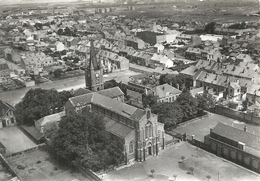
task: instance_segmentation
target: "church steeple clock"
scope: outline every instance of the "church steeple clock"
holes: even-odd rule
[[[101,62],[97,60],[97,57],[94,45],[93,40],[91,40],[90,53],[90,57],[88,60],[86,57],[85,68],[85,78],[86,88],[95,92],[104,89],[103,74],[103,67]]]

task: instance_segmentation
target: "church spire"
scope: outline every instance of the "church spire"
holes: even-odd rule
[[[90,57],[89,62],[90,68],[96,70],[100,68],[99,63],[97,61],[97,57],[94,45],[94,41],[93,39],[89,40],[91,41],[90,50]]]

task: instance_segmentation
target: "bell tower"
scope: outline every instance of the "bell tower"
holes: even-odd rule
[[[85,78],[86,88],[90,90],[95,92],[104,89],[103,74],[103,67],[101,62],[97,60],[97,57],[94,45],[93,40],[91,40],[90,51],[90,55],[89,60],[86,55],[85,70]]]

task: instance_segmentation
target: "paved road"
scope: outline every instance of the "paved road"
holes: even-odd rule
[[[81,87],[85,87],[85,80],[84,76],[78,76],[80,77],[75,77],[67,79],[59,80],[51,82],[48,82],[41,84],[36,85],[32,87],[27,87],[19,89],[0,93],[0,99],[4,101],[9,103],[9,104],[13,105],[17,104],[26,93],[29,90],[33,88],[51,89],[54,88],[58,90],[58,91],[76,89]],[[129,77],[129,76],[138,74],[138,73],[128,70],[125,71],[112,73],[104,76],[104,81],[106,81],[117,78],[118,77]]]

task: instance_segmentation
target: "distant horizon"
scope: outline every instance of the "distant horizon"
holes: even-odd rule
[[[0,4],[4,5],[21,4],[33,4],[50,3],[54,3],[71,2],[86,2],[101,1],[99,0],[0,0]],[[120,0],[101,0],[103,1],[110,2],[112,1],[117,3],[121,1],[122,3],[125,2],[143,2],[150,2],[154,1],[154,3],[161,3],[157,0]],[[231,1],[238,2],[252,2],[259,3],[260,6],[260,0],[203,0],[204,1],[210,1],[215,2],[213,1],[220,2],[233,2]],[[182,1],[187,3],[188,2],[198,2],[202,0],[161,0],[165,2],[178,2]]]

